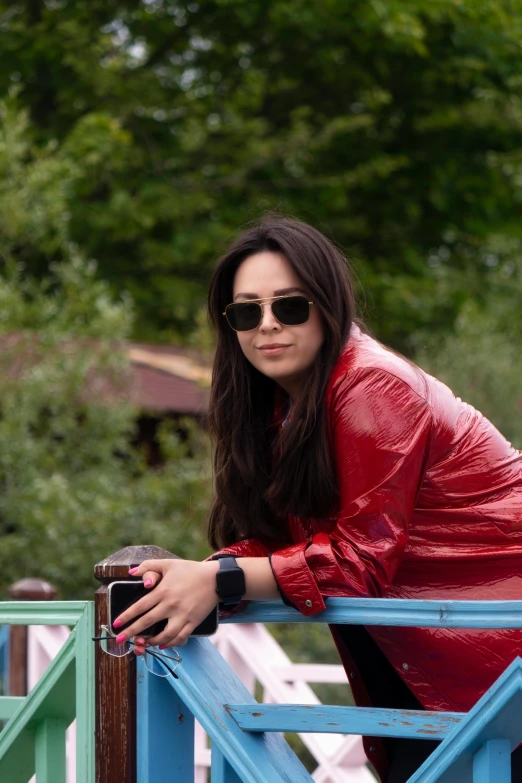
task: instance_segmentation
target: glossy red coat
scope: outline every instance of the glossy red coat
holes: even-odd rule
[[[329,380],[326,401],[340,493],[339,511],[334,519],[308,520],[291,517],[281,538],[294,542],[273,551],[271,563],[279,587],[305,616],[322,611],[327,596],[471,599],[522,599],[522,453],[516,450],[481,413],[455,396],[447,386],[391,352],[353,326],[349,340]],[[517,655],[522,655],[522,630],[465,630],[368,627],[369,632],[413,693],[427,709],[467,711]],[[364,685],[359,681],[349,654],[332,629],[358,704],[368,703]],[[250,538],[224,550],[245,556],[266,556],[275,546]]]

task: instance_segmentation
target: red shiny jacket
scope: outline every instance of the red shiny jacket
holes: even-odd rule
[[[274,575],[283,592],[305,616],[324,610],[326,596],[471,599],[522,599],[522,456],[477,410],[454,396],[447,386],[392,353],[354,326],[347,344],[329,379],[326,400],[340,493],[339,511],[334,519],[307,520],[291,517],[282,538],[293,543],[279,548],[256,539],[245,540],[223,550],[244,556],[270,556]],[[522,630],[476,630],[370,627],[366,628],[410,689],[427,710],[467,711],[517,655],[522,655]],[[337,642],[357,703],[367,703],[364,684],[357,681],[348,649]]]

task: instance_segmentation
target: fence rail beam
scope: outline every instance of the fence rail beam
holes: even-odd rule
[[[414,599],[358,598],[332,598],[327,598],[326,609],[316,615],[303,617],[298,611],[279,602],[251,602],[240,613],[220,621],[226,623],[293,623],[297,622],[339,624],[353,624],[413,627],[493,629],[511,629],[522,628],[522,600],[510,601],[427,601]]]
[[[343,734],[360,734],[372,736],[443,740],[464,717],[466,713],[439,712],[318,705],[280,704],[270,704],[243,705],[229,704],[224,706],[242,730],[252,732],[334,733]]]
[[[0,602],[0,625],[77,625],[89,601],[51,601],[47,602],[19,601]]]

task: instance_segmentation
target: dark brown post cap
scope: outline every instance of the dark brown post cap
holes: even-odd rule
[[[57,588],[51,584],[39,578],[24,578],[14,583],[8,588],[10,596],[15,600],[36,601],[54,600],[58,594]]]
[[[144,560],[153,559],[176,559],[178,556],[157,546],[151,545],[145,545],[141,546],[130,546],[120,550],[94,566],[94,574],[97,580],[104,584],[106,584],[116,579],[128,578],[128,570],[141,564]]]

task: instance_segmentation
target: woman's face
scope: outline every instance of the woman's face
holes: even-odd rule
[[[293,326],[282,325],[274,316],[269,304],[263,304],[263,318],[255,330],[237,333],[239,344],[246,358],[262,373],[275,381],[294,399],[298,392],[303,379],[311,369],[324,340],[324,331],[318,308],[314,305],[310,306],[310,317],[304,324]],[[246,258],[237,269],[234,280],[233,290],[234,302],[268,298],[286,294],[303,294],[311,301],[312,297],[285,257],[278,252],[264,251]]]

